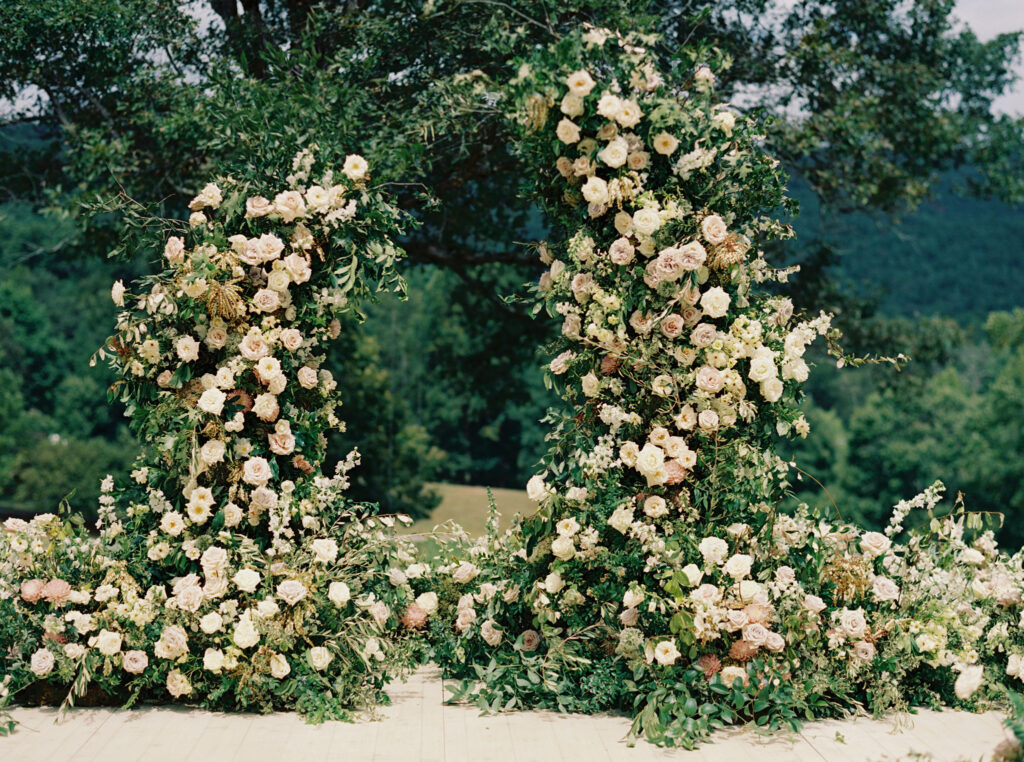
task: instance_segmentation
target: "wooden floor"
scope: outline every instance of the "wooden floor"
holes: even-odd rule
[[[422,669],[406,683],[392,686],[393,706],[382,709],[382,720],[309,726],[294,714],[230,715],[177,708],[148,708],[129,710],[73,709],[62,723],[56,725],[54,709],[16,709],[14,715],[22,724],[12,737],[0,738],[1,762],[277,762],[442,762],[556,762],[563,760],[587,762],[669,760],[845,761],[915,759],[954,760],[989,759],[994,748],[1005,736],[997,713],[926,712],[902,719],[902,732],[894,733],[895,723],[863,719],[812,723],[801,733],[764,738],[746,730],[724,732],[695,752],[663,750],[642,742],[631,748],[623,741],[630,724],[624,717],[563,715],[539,712],[481,717],[475,708],[443,705],[443,682],[435,669]]]

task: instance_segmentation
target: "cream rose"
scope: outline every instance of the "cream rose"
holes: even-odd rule
[[[578,142],[580,138],[580,129],[575,123],[568,119],[561,119],[556,128],[556,136],[563,144],[572,144]]]
[[[306,597],[307,589],[299,580],[284,580],[276,587],[276,594],[277,598],[288,604],[293,606]]]
[[[596,176],[591,176],[582,187],[581,191],[585,200],[589,203],[600,204],[607,204],[609,200],[608,185],[604,180]]]
[[[590,74],[585,70],[579,70],[569,75],[566,81],[566,84],[571,94],[581,98],[589,95],[595,86],[595,82]]]
[[[206,390],[200,397],[197,403],[200,410],[210,414],[219,416],[222,412],[226,400],[226,396],[223,391],[215,387]],[[208,461],[212,463],[217,461]]]
[[[355,154],[347,155],[343,165],[342,172],[350,179],[354,181],[358,181],[366,177],[369,169],[368,163],[362,156]]]
[[[713,244],[719,244],[724,242],[728,236],[728,230],[720,215],[713,214],[704,218],[701,222],[701,232],[707,242]]]
[[[273,475],[268,462],[265,458],[259,457],[252,457],[245,461],[243,465],[243,480],[247,483],[256,486],[263,486],[271,479]]]
[[[731,300],[729,294],[720,287],[716,286],[709,289],[701,296],[700,303],[702,309],[705,315],[712,318],[720,318],[727,314]]]
[[[654,136],[652,140],[653,146],[656,153],[667,156],[672,154],[677,148],[679,144],[679,140],[665,131]]]

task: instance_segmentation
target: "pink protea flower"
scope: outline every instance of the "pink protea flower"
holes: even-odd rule
[[[22,599],[29,603],[34,604],[40,600],[43,595],[43,591],[46,584],[43,580],[36,578],[23,581],[20,587],[20,592]]]
[[[672,485],[680,483],[685,480],[688,471],[676,460],[670,460],[665,463],[665,468],[667,475],[665,482],[666,485]]]
[[[61,579],[55,578],[46,583],[42,589],[41,594],[46,600],[52,603],[60,603],[66,601],[71,592],[71,587],[69,583]]]
[[[749,660],[755,656],[758,650],[758,646],[742,639],[735,642],[731,648],[729,654],[730,658],[741,662]]]
[[[696,667],[704,672],[706,679],[710,680],[714,674],[720,672],[722,668],[722,664],[719,658],[713,654],[704,654],[696,661]]]
[[[417,630],[421,629],[426,625],[428,616],[426,611],[416,603],[412,603],[406,610],[400,621],[405,628],[412,630]]]

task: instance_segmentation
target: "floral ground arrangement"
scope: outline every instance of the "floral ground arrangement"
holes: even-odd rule
[[[648,51],[656,39],[587,28],[521,62],[514,80],[499,86],[465,77],[452,90],[508,112],[524,173],[560,239],[539,249],[549,269],[534,289],[538,305],[563,324],[547,373],[566,403],[549,414],[551,449],[527,489],[539,509],[508,532],[470,543],[458,532],[437,537],[442,557],[425,562],[390,531],[394,521],[344,497],[355,453],[330,476],[322,471],[328,429],[340,427],[334,381],[321,349],[341,329],[337,317],[377,289],[401,288],[393,267],[404,218],[368,184],[366,162],[350,154],[339,173],[317,168],[313,153],[300,153],[283,188],[258,188],[227,178],[207,186],[193,201],[191,219],[163,238],[164,272],[111,294],[121,311],[116,334],[102,354],[120,373],[117,388],[145,450],[129,477],[105,482],[97,537],[75,522],[50,515],[6,523],[0,535],[0,703],[22,699],[78,701],[92,689],[119,703],[178,700],[216,709],[298,709],[314,719],[343,718],[374,703],[387,680],[429,654],[461,681],[453,697],[489,708],[630,712],[635,733],[657,744],[694,746],[719,726],[748,722],[773,730],[864,706],[877,713],[920,705],[974,708],[999,703],[1024,674],[1021,555],[1000,554],[981,514],[941,507],[941,484],[896,507],[886,532],[863,532],[827,509],[778,512],[794,469],[776,454],[776,438],[809,434],[798,406],[807,346],[821,337],[839,362],[847,362],[827,315],[802,318],[783,294],[788,272],[768,265],[761,247],[792,233],[776,216],[788,207],[778,163],[758,149],[760,123],[717,102],[714,70],[727,64],[712,51],[679,52],[663,72]]]
[[[839,363],[846,362],[826,315],[801,320],[781,292],[789,272],[769,267],[758,246],[791,234],[773,215],[787,204],[777,162],[757,149],[759,124],[718,103],[714,91],[716,54],[678,54],[673,70],[660,73],[647,49],[657,40],[590,29],[524,61],[509,90],[524,173],[564,240],[540,249],[548,270],[536,288],[538,301],[563,327],[547,373],[566,403],[550,413],[550,450],[528,489],[539,509],[502,537],[494,534],[472,549],[441,598],[455,625],[436,651],[447,671],[464,679],[454,696],[492,710],[539,707],[586,712],[613,709],[633,714],[633,732],[658,744],[693,746],[719,726],[748,722],[774,729],[864,706],[877,713],[920,705],[974,708],[1001,700],[1022,675],[1022,558],[1000,553],[980,514],[940,508],[941,484],[896,507],[884,534],[845,525],[833,510],[776,511],[793,471],[775,452],[776,437],[809,434],[797,404],[809,368],[804,356],[809,343],[822,336]],[[911,511],[928,515],[920,529],[904,530]]]
[[[227,710],[297,709],[315,719],[347,717],[351,710],[371,706],[384,682],[410,662],[415,648],[399,623],[415,597],[403,572],[413,561],[410,548],[390,533],[395,520],[346,500],[347,474],[359,461],[355,452],[330,475],[321,471],[328,429],[341,427],[335,381],[323,362],[323,348],[340,330],[339,316],[375,290],[402,286],[392,266],[400,252],[390,240],[405,222],[383,197],[367,188],[367,163],[358,155],[348,156],[340,173],[314,171],[315,157],[309,152],[298,155],[286,187],[265,194],[233,180],[208,184],[191,203],[192,217],[163,240],[164,271],[126,289],[119,281],[111,295],[121,309],[116,333],[99,356],[114,365],[120,376],[113,392],[123,401],[144,450],[129,478],[104,480],[97,537],[78,523],[49,515],[7,520],[0,535],[0,660],[6,701],[19,698],[73,703],[85,696],[130,704],[140,700],[179,700]],[[411,629],[422,627],[432,608],[428,596],[412,609]]]

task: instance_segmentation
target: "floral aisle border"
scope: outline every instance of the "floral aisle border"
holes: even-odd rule
[[[798,725],[800,718],[836,715],[860,704],[879,712],[920,704],[976,707],[1001,698],[1004,679],[1022,676],[1021,556],[998,553],[992,533],[960,505],[940,516],[941,484],[897,508],[885,533],[866,532],[804,507],[791,516],[777,511],[792,468],[775,453],[776,436],[806,436],[809,427],[796,404],[809,370],[804,351],[820,335],[843,362],[828,315],[800,320],[788,299],[771,293],[791,272],[769,267],[759,246],[792,234],[775,216],[789,205],[776,161],[759,149],[761,124],[717,102],[714,70],[726,64],[713,50],[678,52],[662,72],[651,52],[657,38],[591,29],[569,36],[525,61],[508,89],[522,167],[565,243],[540,249],[548,269],[536,287],[537,298],[563,329],[547,374],[566,403],[549,414],[551,448],[528,490],[540,509],[503,537],[493,534],[466,559],[442,603],[455,624],[437,652],[448,671],[465,678],[455,697],[492,709],[541,707],[572,711],[625,710],[634,715],[634,732],[661,744],[693,746],[718,726],[750,721],[768,728]],[[911,510],[929,515],[921,528],[903,531]]]
[[[73,703],[91,690],[117,702],[181,700],[219,709],[297,709],[314,719],[339,718],[373,704],[383,683],[413,661],[417,645],[402,633],[423,628],[437,600],[411,587],[424,569],[415,564],[411,546],[391,535],[394,520],[346,500],[347,472],[359,462],[354,451],[332,476],[322,472],[329,428],[340,428],[336,382],[324,363],[324,346],[340,334],[339,318],[376,290],[402,288],[393,264],[401,253],[392,240],[407,220],[367,182],[369,168],[360,155],[349,155],[340,174],[317,166],[313,152],[297,155],[286,189],[260,196],[249,184],[228,179],[207,185],[192,202],[188,226],[178,224],[162,245],[166,269],[135,284],[130,294],[119,281],[111,291],[119,313],[116,334],[100,354],[120,375],[113,391],[125,405],[144,450],[128,480],[104,480],[97,539],[78,524],[49,515],[6,521],[0,534],[0,657],[6,702],[16,698]]]

